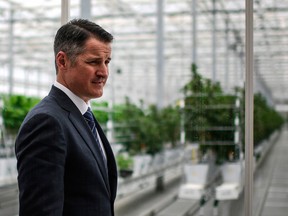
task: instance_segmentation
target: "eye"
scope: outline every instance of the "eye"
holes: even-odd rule
[[[96,60],[90,60],[92,61],[87,61],[88,64],[93,65],[97,65],[101,63],[100,61]]]
[[[105,63],[105,65],[108,65],[110,62],[110,60],[106,60]]]

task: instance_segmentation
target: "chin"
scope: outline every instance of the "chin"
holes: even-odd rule
[[[102,97],[103,93],[104,92],[98,92],[94,94],[94,98],[97,98]]]

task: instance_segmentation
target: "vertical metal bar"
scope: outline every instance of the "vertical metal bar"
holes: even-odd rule
[[[213,8],[212,12],[213,10],[212,23],[212,30],[213,28],[212,33],[212,81],[215,82],[216,82],[216,0],[212,0],[213,2]]]
[[[82,18],[87,19],[91,19],[91,10],[92,6],[91,4],[91,0],[81,0],[81,5],[80,14]]]
[[[163,107],[163,92],[164,68],[164,49],[163,22],[163,0],[157,0],[157,105],[158,109]]]
[[[10,96],[13,92],[14,84],[14,55],[13,51],[14,43],[14,10],[12,8],[13,6],[11,5],[10,15],[9,30],[9,94]]]
[[[180,144],[184,145],[186,142],[185,124],[185,111],[184,113],[185,105],[185,99],[182,99],[180,102],[181,115],[180,124]]]
[[[253,65],[254,61],[253,56],[253,0],[246,0],[246,5],[245,15],[246,19],[245,28],[245,42],[246,40],[245,47],[246,68],[245,87],[245,191],[244,198],[245,216],[252,216],[253,196],[253,150],[254,146],[253,141],[253,123],[254,125],[253,116],[254,105],[253,82]]]
[[[61,3],[61,25],[66,24],[68,20],[70,15],[69,11],[70,13],[70,1],[68,0],[62,0]]]
[[[113,109],[115,102],[115,81],[114,83],[115,69],[114,64],[111,64],[109,70],[110,71],[112,71],[112,73],[109,73],[109,79],[111,83],[110,82],[111,88],[111,98],[108,102],[108,114],[107,131],[107,136],[108,140],[112,143],[114,142],[114,130],[113,113]]]
[[[191,46],[192,52],[192,63],[195,63],[196,65],[197,59],[197,0],[193,0],[192,3],[192,48]]]
[[[240,64],[241,66],[239,72],[240,70],[240,77],[239,75],[240,82],[243,82],[244,80],[244,71],[242,65],[244,65],[244,61],[245,63],[244,58],[245,58],[244,53],[244,48],[243,44],[240,44],[240,50],[239,55],[240,59],[238,60],[240,60]]]
[[[238,74],[239,74],[238,70],[239,72],[239,67],[241,67],[241,65],[238,65],[238,54],[236,48],[234,51],[234,57],[233,55],[234,59],[233,58],[234,66],[234,72],[235,76],[234,74],[234,79],[233,81],[235,86],[239,86],[239,79]]]
[[[226,47],[225,60],[226,58],[225,65],[225,90],[228,91],[229,87],[229,74],[230,58],[229,54],[230,48],[229,49],[230,44],[229,37],[229,23],[228,16],[225,20],[225,37]]]

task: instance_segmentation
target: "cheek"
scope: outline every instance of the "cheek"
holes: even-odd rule
[[[73,82],[73,84],[79,88],[85,88],[87,85],[88,80],[87,75],[83,73],[83,74],[78,71],[78,72],[73,74],[73,76],[71,76],[71,82]]]

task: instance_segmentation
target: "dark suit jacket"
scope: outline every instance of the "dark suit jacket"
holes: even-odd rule
[[[109,216],[114,216],[114,201],[116,196],[117,182],[117,170],[114,156],[109,143],[97,122],[97,128],[107,154],[108,174],[105,169],[99,148],[98,148],[92,133],[88,125],[78,109],[65,93],[53,86],[48,96],[43,99],[39,104],[32,109],[26,117],[19,131],[15,146],[17,161],[20,210],[19,215],[24,216]]]

